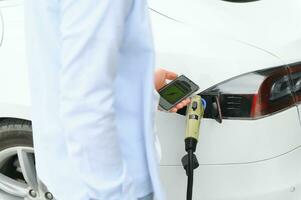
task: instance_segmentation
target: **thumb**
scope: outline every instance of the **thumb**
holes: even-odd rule
[[[179,76],[175,73],[170,71],[166,71],[166,76],[165,76],[167,80],[174,80]]]

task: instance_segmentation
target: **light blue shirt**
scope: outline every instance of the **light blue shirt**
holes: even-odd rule
[[[157,200],[165,200],[160,181],[154,143],[155,137],[153,131],[155,102],[153,98],[154,86],[153,82],[154,60],[153,42],[150,27],[147,5],[144,0],[25,0],[27,50],[31,92],[33,130],[37,170],[39,178],[43,181],[58,200],[135,200],[148,194],[153,191]]]

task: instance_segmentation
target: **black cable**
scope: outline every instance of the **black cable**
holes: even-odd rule
[[[193,150],[188,150],[188,157],[187,174],[188,178],[187,189],[187,197],[186,195],[187,200],[192,200],[193,186],[193,178],[194,174],[193,172],[194,168],[193,163],[194,162],[193,159]]]

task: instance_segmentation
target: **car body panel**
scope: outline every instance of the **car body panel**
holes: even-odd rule
[[[210,119],[206,119],[202,120],[200,139],[196,153],[200,163],[205,164],[237,164],[255,162],[271,159],[275,157],[280,156],[288,152],[301,147],[301,141],[300,126],[297,111],[295,107],[288,110],[266,118],[258,120],[224,120],[222,124]],[[185,117],[163,113],[158,113],[157,120],[159,137],[161,142],[163,155],[161,165],[172,165],[177,166],[181,165],[181,158],[185,153],[184,143],[185,123]],[[267,127],[267,124],[274,125],[271,127]]]
[[[233,77],[244,73],[274,66],[278,66],[285,65],[281,59],[263,50],[253,47],[241,42],[222,37],[215,34],[208,34],[199,32],[199,29],[194,29],[183,24],[161,16],[156,13],[152,13],[153,26],[154,32],[157,56],[157,65],[166,67],[171,70],[184,74],[189,77],[201,87],[200,91],[207,89],[211,86]],[[267,159],[294,149],[301,144],[300,124],[296,107],[294,107],[289,110],[267,118],[253,121],[235,120],[226,120],[221,124],[211,120],[205,120],[201,130],[206,134],[201,140],[201,151],[202,162],[207,163],[235,163],[248,162]],[[163,158],[162,163],[165,165],[180,165],[180,161],[179,156],[184,154],[183,136],[185,128],[185,121],[182,116],[171,116],[170,114],[158,113],[158,130],[163,145],[163,155],[169,155]],[[271,131],[269,125],[274,124],[278,125]],[[251,154],[250,152],[250,146],[257,146]],[[268,148],[264,145],[276,146]],[[291,138],[291,140],[285,140],[285,138]],[[237,140],[237,144],[232,142]],[[283,120],[288,120],[284,123],[283,124]]]
[[[189,26],[196,27],[207,33],[214,34],[218,34],[222,36],[245,42],[261,48],[279,56],[283,59],[289,62],[294,62],[301,56],[292,57],[297,54],[292,50],[287,52],[288,49],[297,48],[300,50],[301,34],[301,13],[300,15],[301,3],[299,0],[264,0],[247,3],[232,3],[220,0],[192,0],[188,2],[181,0],[150,0],[150,7],[155,10],[165,15],[175,19]]]
[[[262,21],[264,11],[271,5],[271,1],[259,12],[252,10],[243,10],[236,16],[232,16],[232,12],[215,8],[216,1],[194,1],[186,7],[187,2],[181,0],[171,1],[159,1],[151,1],[153,27],[157,56],[157,66],[167,68],[187,76],[200,85],[201,91],[230,78],[249,72],[271,67],[280,66],[286,67],[289,63],[301,61],[301,56],[297,54],[301,49],[299,21],[301,15],[288,13],[284,19],[272,21],[272,25],[266,26],[271,18]],[[285,199],[292,200],[299,199],[301,195],[298,191],[301,181],[300,170],[296,166],[300,165],[300,156],[301,134],[298,108],[294,106],[289,109],[265,118],[256,120],[225,120],[220,124],[213,120],[207,119],[202,121],[200,140],[197,151],[198,159],[201,165],[196,171],[194,195],[197,199],[247,200],[280,200]],[[185,118],[181,116],[158,112],[157,117],[158,132],[163,152],[161,164],[162,179],[166,188],[168,199],[184,199],[186,191],[186,177],[180,159],[185,155],[184,144]],[[277,15],[277,9],[287,2],[277,1],[279,7],[275,10],[271,9],[271,15]],[[296,32],[286,31],[281,31],[280,27],[288,26]],[[200,10],[200,6],[208,3],[210,9]],[[288,6],[295,10],[298,5],[296,1]],[[253,22],[251,17],[245,17],[252,12],[257,20]],[[184,19],[183,8],[191,21]],[[286,23],[290,18],[296,18],[292,22]],[[164,12],[163,6],[170,12]],[[237,7],[246,5],[238,5],[230,4]],[[202,14],[209,15],[202,18]],[[195,7],[194,3],[201,5]],[[287,5],[282,7],[287,10]],[[277,34],[271,34],[278,30]],[[174,15],[170,14],[174,10]]]
[[[210,34],[203,32],[199,29],[187,26],[181,23],[175,22],[152,11],[153,30],[155,42],[156,50],[157,67],[165,67],[180,74],[184,73],[200,86],[200,91],[204,90],[216,84],[238,75],[257,70],[270,67],[285,65],[286,63],[284,62],[276,56],[259,48],[254,47],[239,41],[224,37],[217,34]]]
[[[0,49],[0,68],[1,80],[0,89],[1,93],[0,104],[0,117],[13,117],[25,119],[30,119],[29,106],[30,106],[29,85],[27,68],[25,62],[25,49],[24,44],[25,40],[24,35],[24,18],[22,1],[18,0],[4,1],[0,1],[0,10],[1,10],[4,23],[4,32],[3,41],[2,45]]]
[[[228,165],[202,165],[195,171],[194,184],[194,195],[195,199],[208,200],[291,200],[299,200],[301,195],[301,180],[300,166],[301,164],[301,149],[296,150],[288,153],[284,156],[277,157],[277,158],[256,163]],[[182,166],[162,166],[161,171],[164,188],[167,194],[167,199],[172,199],[181,200],[185,199],[186,187],[186,176]]]

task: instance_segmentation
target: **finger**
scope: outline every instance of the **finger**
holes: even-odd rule
[[[182,109],[184,106],[184,104],[182,103],[178,103],[176,106],[177,109]]]
[[[182,103],[184,108],[186,106],[190,104],[185,100],[184,99],[181,103]]]
[[[185,101],[187,105],[191,103],[191,99],[190,98],[186,98],[188,99],[185,99]]]
[[[173,108],[169,111],[173,113],[177,112],[177,108]]]
[[[171,80],[173,80],[177,78],[179,76],[175,73],[170,71],[166,71],[166,79]]]

